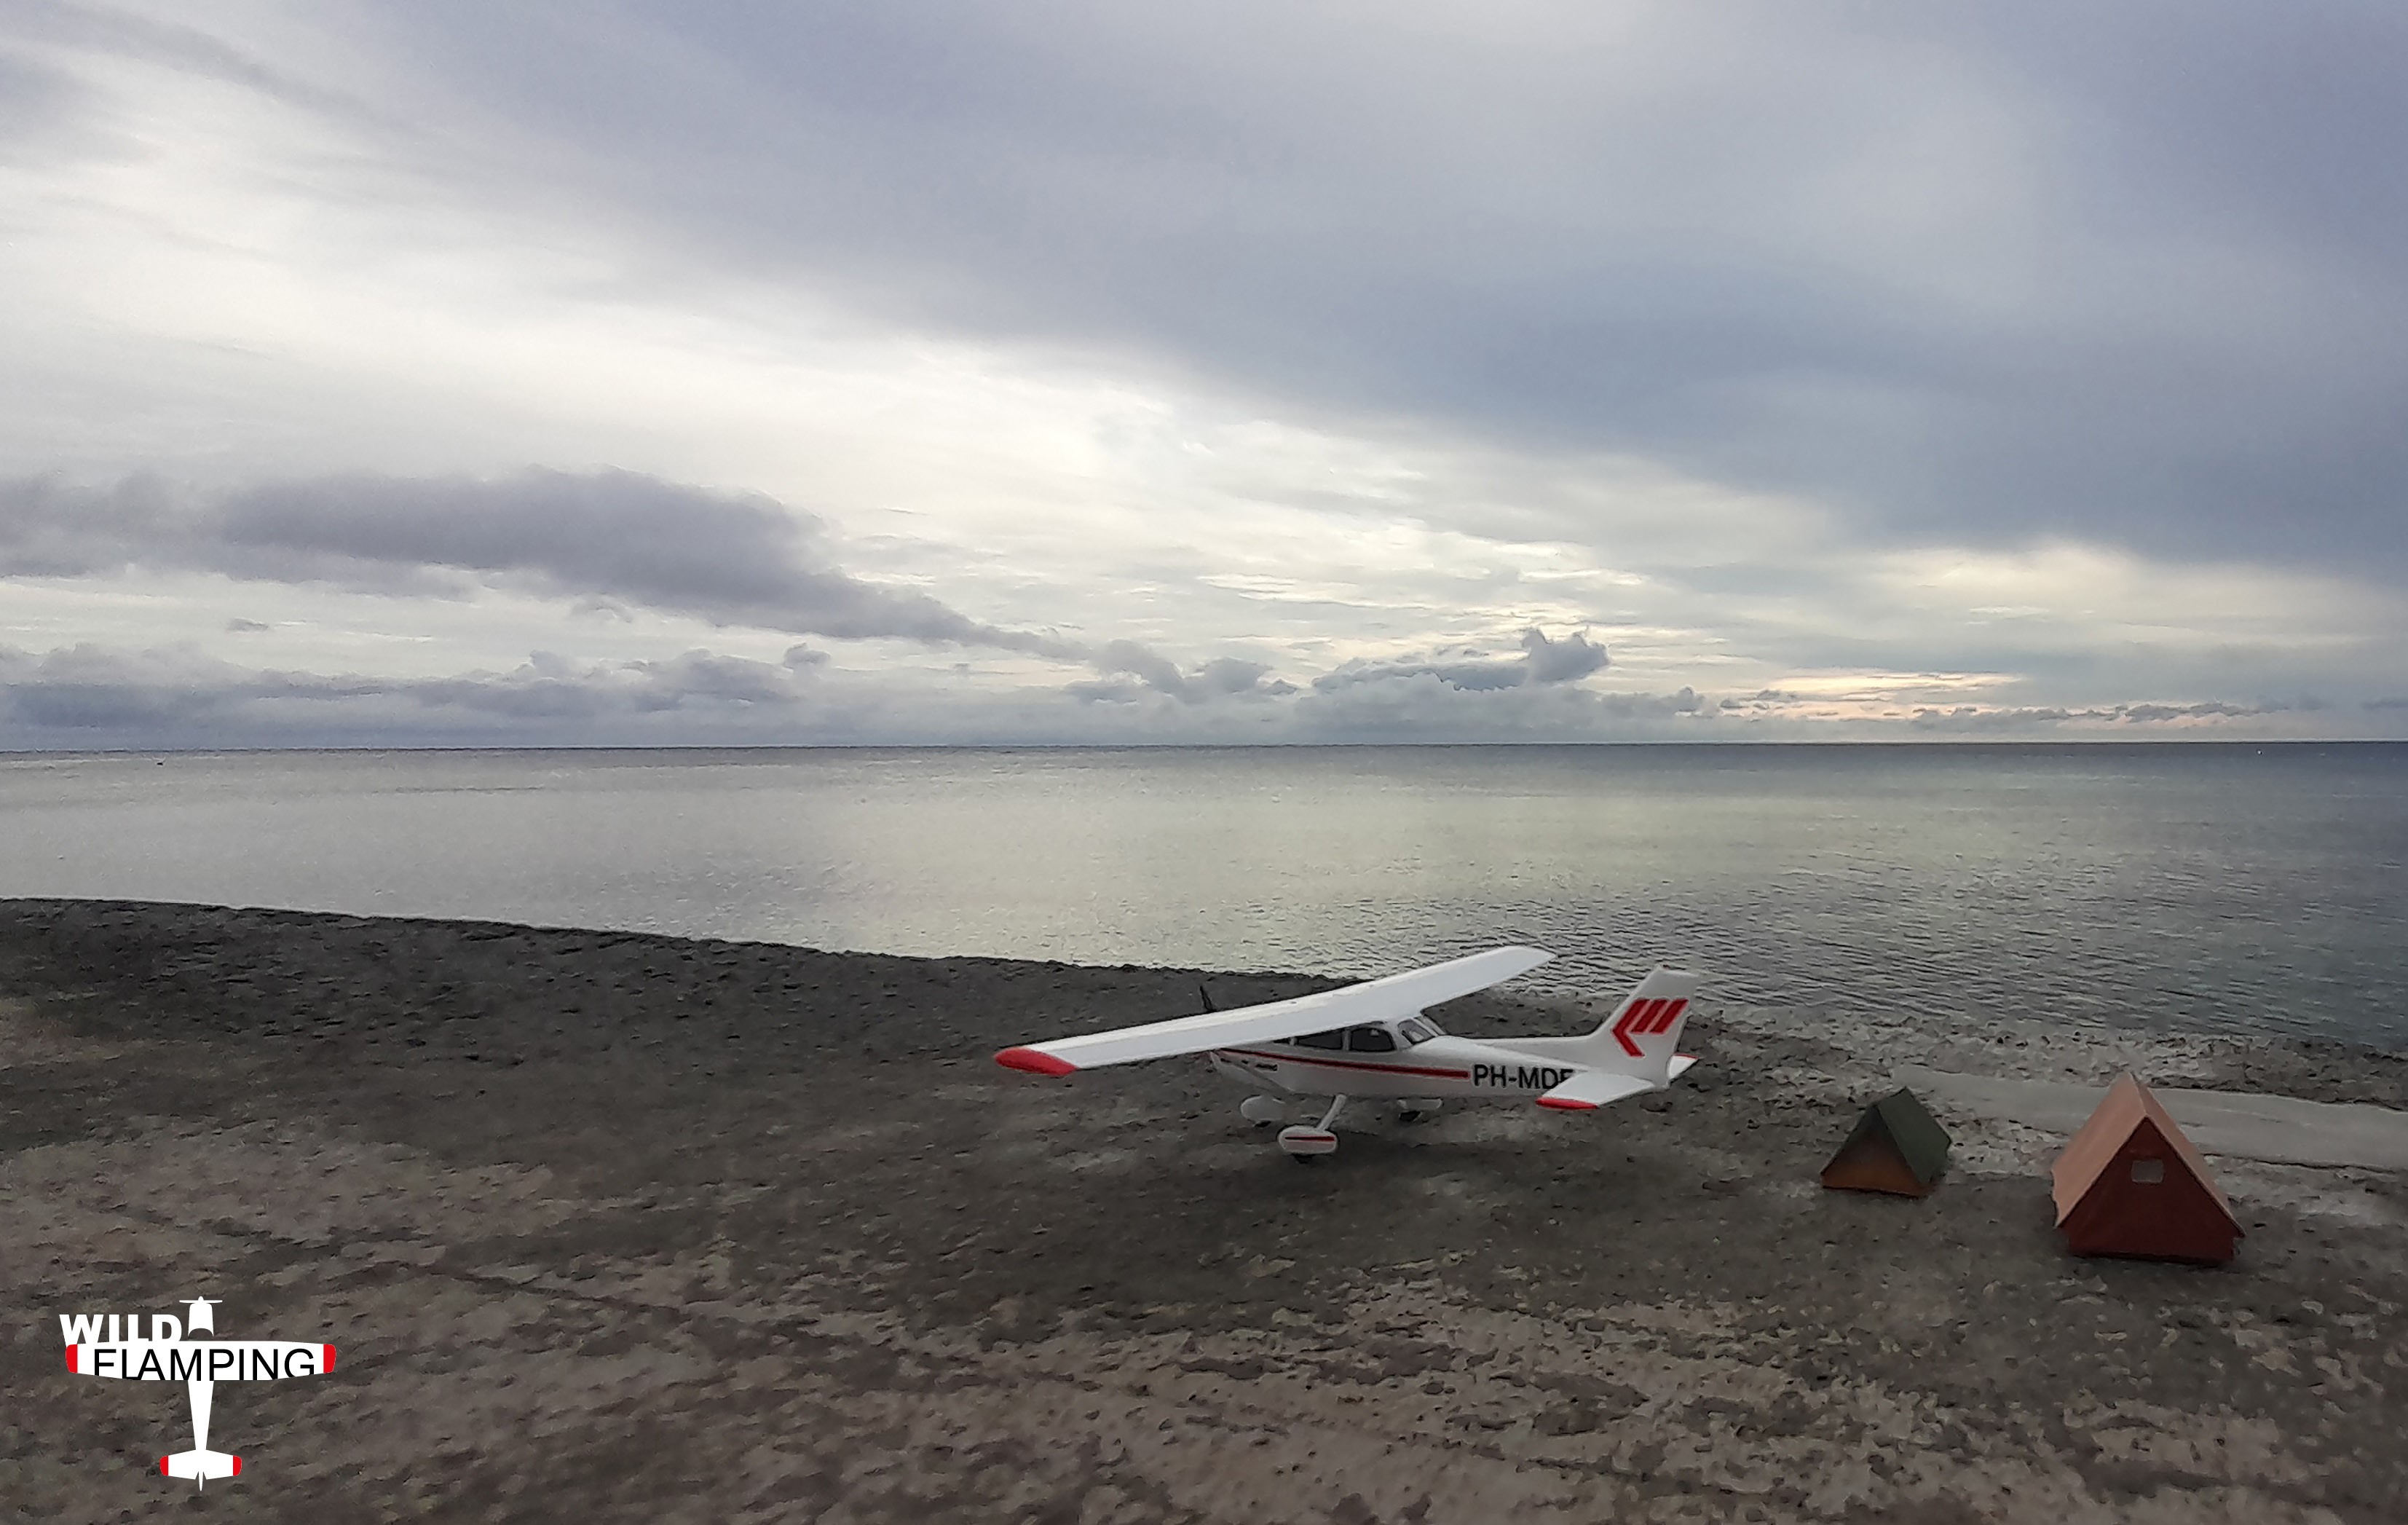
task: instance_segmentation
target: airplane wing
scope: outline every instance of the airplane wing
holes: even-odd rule
[[[1590,1110],[1656,1088],[1650,1081],[1637,1076],[1600,1070],[1584,1070],[1536,1098],[1539,1106],[1561,1110]]]
[[[995,1057],[1005,1067],[1050,1075],[1278,1039],[1356,1024],[1398,1018],[1503,982],[1551,960],[1551,953],[1526,946],[1508,946],[1328,991],[1273,1002],[1004,1049]]]

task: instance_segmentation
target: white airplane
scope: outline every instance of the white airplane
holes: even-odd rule
[[[1582,1112],[1667,1086],[1695,1061],[1675,1052],[1698,975],[1660,968],[1646,975],[1596,1030],[1581,1035],[1474,1040],[1445,1034],[1424,1009],[1498,985],[1551,960],[1553,954],[1526,946],[1508,946],[1323,993],[1000,1050],[995,1059],[1007,1068],[1047,1075],[1197,1053],[1208,1054],[1214,1070],[1256,1091],[1240,1108],[1247,1121],[1264,1125],[1286,1120],[1290,1103],[1274,1093],[1332,1099],[1315,1125],[1283,1127],[1278,1144],[1301,1164],[1337,1150],[1334,1124],[1351,1101],[1378,1101],[1396,1107],[1407,1122],[1438,1111],[1444,1100],[1533,1100],[1541,1107]]]

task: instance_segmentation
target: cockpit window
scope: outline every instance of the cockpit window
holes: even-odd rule
[[[1358,1026],[1347,1030],[1347,1045],[1350,1051],[1380,1053],[1392,1052],[1398,1047],[1395,1038],[1383,1026]]]
[[[1397,1030],[1398,1035],[1408,1046],[1414,1045],[1426,1042],[1436,1035],[1427,1026],[1419,1020],[1408,1019],[1398,1024]]]
[[[1341,1029],[1295,1037],[1287,1041],[1295,1045],[1326,1050],[1340,1050],[1345,1046],[1345,1033]]]

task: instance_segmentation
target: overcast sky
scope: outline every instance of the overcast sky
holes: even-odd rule
[[[2408,12],[2389,4],[1448,5],[526,4],[454,0],[0,4],[0,746],[2408,736]]]

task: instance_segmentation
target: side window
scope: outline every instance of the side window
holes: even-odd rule
[[[1430,1040],[1435,1034],[1420,1020],[1409,1019],[1398,1025],[1398,1033],[1407,1045],[1416,1045]]]
[[[1327,1050],[1339,1050],[1344,1046],[1344,1033],[1340,1029],[1292,1038],[1287,1042],[1299,1046]]]
[[[2130,1163],[2130,1178],[2135,1184],[2160,1184],[2165,1180],[2163,1158],[2135,1158]]]
[[[1359,1026],[1347,1030],[1347,1046],[1352,1052],[1394,1052],[1397,1046],[1394,1037],[1385,1028],[1374,1026]]]

